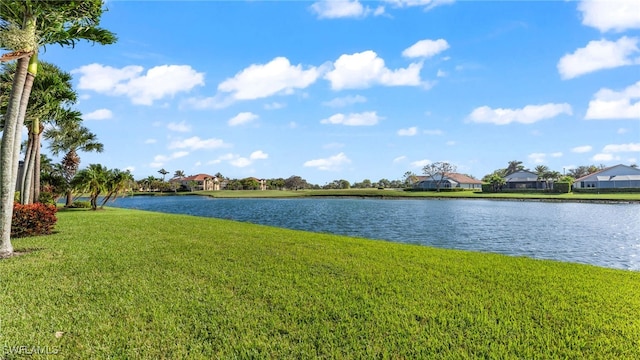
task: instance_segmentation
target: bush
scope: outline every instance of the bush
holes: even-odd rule
[[[15,238],[48,234],[51,234],[57,219],[55,215],[57,209],[54,205],[37,203],[28,205],[23,205],[18,203],[14,203],[11,231],[11,236]]]
[[[45,204],[48,204],[55,205],[55,200],[53,194],[49,192],[41,192],[38,199],[38,202]]]
[[[67,208],[91,208],[91,203],[88,201],[75,201]]]

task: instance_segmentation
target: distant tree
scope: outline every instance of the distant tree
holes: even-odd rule
[[[168,171],[163,168],[159,170],[158,169],[158,174],[159,172],[162,176],[162,182],[166,181],[165,180],[165,176],[170,172]]]
[[[290,176],[290,177],[286,179],[284,185],[287,189],[296,190],[303,189],[307,187],[307,181],[302,178],[299,176]]]
[[[189,188],[192,193],[197,186],[198,186],[198,182],[194,180],[189,180],[191,181],[188,181],[187,185]]]
[[[504,176],[509,175],[521,170],[524,170],[525,168],[522,161],[512,160],[514,161],[509,161],[507,168],[505,170],[506,174]]]
[[[179,179],[181,179],[185,177],[185,174],[183,170],[176,170],[174,174],[174,178]]]
[[[73,179],[73,186],[79,193],[88,193],[90,198],[91,208],[96,211],[97,208],[97,200],[100,194],[107,191],[107,184],[109,180],[109,172],[107,168],[99,164],[90,164],[88,168],[80,170]]]
[[[493,193],[494,192],[496,192],[502,189],[502,188],[506,183],[506,182],[505,178],[494,172],[493,174],[489,175],[487,179],[485,181],[489,183],[491,185]]]
[[[431,178],[432,181],[435,181],[436,185],[436,189],[438,193],[446,175],[450,173],[454,173],[456,170],[456,166],[447,162],[436,162],[423,166],[423,173]]]
[[[124,193],[128,189],[130,189],[134,181],[133,177],[129,170],[124,171],[117,169],[108,170],[107,176],[107,180],[105,186],[105,190],[107,194],[105,195],[101,204],[101,209],[110,200],[115,200],[119,194]]]
[[[102,152],[104,148],[103,144],[99,142],[96,135],[87,128],[81,125],[81,112],[69,110],[64,110],[64,115],[59,119],[56,126],[45,131],[44,138],[50,140],[50,149],[53,155],[65,154],[62,160],[63,169],[64,169],[63,175],[70,185],[80,165],[80,158],[77,151],[90,152],[88,151]],[[73,198],[71,191],[67,192],[67,200],[65,206],[70,206]]]
[[[240,180],[242,184],[243,189],[248,190],[254,190],[259,189],[260,185],[259,181],[252,177],[251,177]]]
[[[391,181],[385,178],[381,178],[377,183],[377,186],[383,188],[387,188],[391,187]]]
[[[545,165],[537,165],[534,170],[537,175],[540,176],[544,176],[542,175],[549,171],[549,168]]]
[[[589,175],[598,171],[601,170],[601,169],[594,165],[591,165],[587,166],[579,166],[575,168],[571,169],[569,169],[568,174],[576,179]]]
[[[280,190],[285,186],[285,179],[281,178],[277,178],[275,179],[268,179],[267,182],[267,186],[269,189]]]
[[[413,185],[417,180],[418,179],[414,172],[410,172],[412,171],[408,171],[403,175],[404,185],[405,187],[409,187]]]
[[[638,168],[638,164],[634,164],[636,163],[632,164],[629,166],[633,168]]]

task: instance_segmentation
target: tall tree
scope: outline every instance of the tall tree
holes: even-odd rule
[[[76,111],[66,111],[65,120],[58,123],[56,127],[47,130],[44,135],[50,141],[50,151],[55,155],[65,154],[62,160],[62,164],[64,169],[64,177],[70,185],[79,167],[80,161],[78,151],[87,152],[93,151],[98,152],[103,152],[103,144],[98,141],[97,136],[84,126],[80,125],[81,119],[81,114]],[[70,206],[74,197],[70,188],[67,192],[66,206]]]
[[[423,167],[423,173],[431,178],[436,184],[436,190],[439,192],[442,184],[447,174],[452,173],[456,171],[456,166],[447,162],[435,162],[427,165]]]
[[[514,160],[509,162],[505,172],[505,176],[509,175],[521,170],[524,170],[525,167],[522,164],[524,163],[521,161]]]
[[[158,171],[158,174],[159,172],[162,176],[162,182],[166,181],[165,180],[165,176],[170,172],[168,171],[163,168]]]
[[[5,124],[0,145],[0,256],[10,256],[13,252],[10,236],[10,232],[13,209],[14,188],[17,180],[17,172],[21,132],[34,79],[37,73],[38,65],[37,53],[40,47],[52,44],[73,47],[78,40],[86,40],[106,44],[114,43],[117,38],[110,32],[98,27],[103,10],[103,0],[65,1],[25,0],[2,0],[0,4],[0,47],[12,52],[0,57],[0,61],[18,60],[7,108],[3,117]]]
[[[44,128],[44,124],[53,122],[63,112],[63,108],[74,103],[77,97],[71,82],[72,78],[69,73],[61,71],[57,66],[43,62],[40,66],[39,76],[35,78],[25,117],[25,123],[28,129],[27,145],[25,150],[24,169],[22,176],[18,181],[18,188],[21,192],[21,203],[28,204],[38,200],[40,189],[40,152],[41,134]],[[15,65],[4,65],[0,77],[0,87],[9,87],[15,72]],[[0,105],[5,110],[7,103],[1,100]]]
[[[181,179],[185,177],[186,176],[183,170],[176,170],[174,174],[174,178],[179,179]]]

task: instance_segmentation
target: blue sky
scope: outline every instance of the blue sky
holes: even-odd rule
[[[358,180],[400,179],[407,170],[420,175],[424,164],[443,160],[455,164],[460,172],[480,177],[519,159],[529,168],[542,164],[558,171],[579,165],[640,163],[640,1],[495,1],[395,0],[387,1],[190,1],[109,1],[101,25],[117,34],[119,42],[108,46],[81,44],[72,50],[51,46],[40,57],[72,73],[80,99],[75,107],[83,113],[86,124],[106,146],[102,154],[81,153],[82,166],[99,162],[111,168],[131,169],[136,179],[158,174],[159,168],[191,174],[219,172],[228,177],[286,178],[295,174],[319,186],[337,179]]]

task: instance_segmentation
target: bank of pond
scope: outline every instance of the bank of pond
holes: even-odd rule
[[[581,263],[630,270],[640,270],[640,205],[620,203],[533,202],[447,199],[418,201],[408,199],[386,200],[371,198],[331,197],[311,198],[214,198],[201,196],[173,197],[136,197],[118,198],[111,206],[219,218],[314,232],[336,234],[447,248],[477,251]]]

